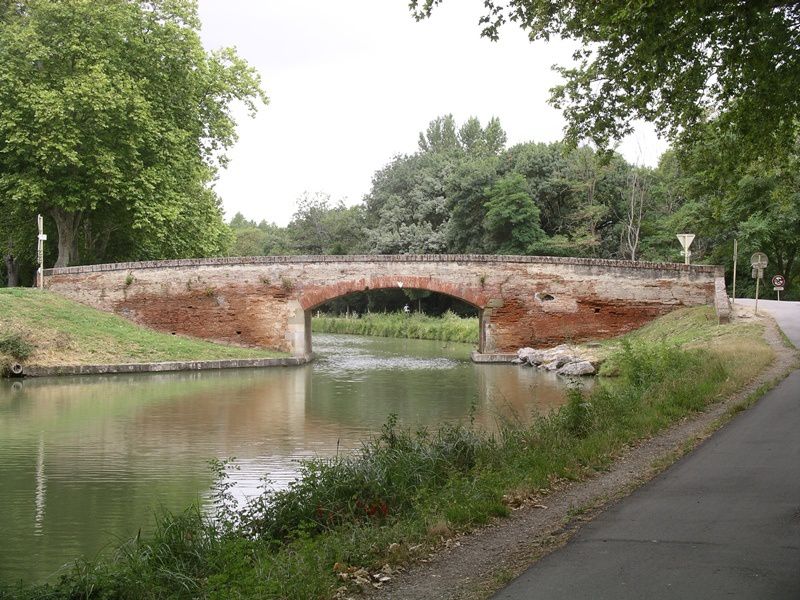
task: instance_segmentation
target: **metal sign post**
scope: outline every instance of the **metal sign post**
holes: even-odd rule
[[[759,282],[763,277],[763,272],[768,264],[768,258],[763,252],[756,252],[751,257],[752,275],[756,280],[755,314],[758,315]]]
[[[41,214],[37,215],[38,232],[37,257],[38,268],[37,273],[37,286],[40,290],[43,289],[43,259],[44,241],[47,241],[47,236],[43,231],[43,218]]]
[[[685,264],[688,265],[690,264],[691,250],[690,252],[689,248],[692,242],[695,237],[695,234],[677,234],[677,237],[679,240],[683,249],[681,253],[685,258]]]
[[[772,281],[774,291],[776,291],[777,295],[777,300],[780,301],[780,291],[784,291],[785,282],[785,278],[781,274],[777,274],[773,276]]]

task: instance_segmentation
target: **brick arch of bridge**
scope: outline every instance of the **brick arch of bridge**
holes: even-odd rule
[[[553,257],[463,255],[232,257],[81,266],[45,270],[44,285],[50,290],[93,307],[118,314],[154,329],[227,343],[275,348],[301,355],[308,349],[310,309],[322,302],[347,293],[401,285],[448,294],[477,306],[481,313],[481,349],[487,353],[507,353],[523,346],[544,347],[570,340],[575,342],[611,337],[640,326],[655,317],[682,306],[715,305],[721,320],[730,313],[721,267]]]
[[[428,291],[445,295],[458,299],[476,308],[479,316],[479,353],[484,350],[489,317],[485,310],[489,298],[483,289],[469,285],[458,285],[432,277],[399,275],[384,275],[367,279],[345,280],[304,290],[298,301],[303,311],[303,336],[306,355],[312,353],[311,328],[310,319],[313,310],[325,303],[350,294],[374,290],[397,289],[411,289]]]

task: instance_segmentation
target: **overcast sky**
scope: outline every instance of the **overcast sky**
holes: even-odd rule
[[[560,41],[530,43],[519,27],[506,26],[499,42],[494,43],[480,37],[477,22],[482,12],[482,0],[448,0],[426,21],[415,23],[408,10],[408,0],[306,0],[299,2],[236,0],[199,0],[203,39],[208,50],[231,45],[260,72],[270,102],[253,120],[237,109],[239,141],[229,154],[231,164],[221,175],[215,188],[222,198],[228,220],[238,211],[255,220],[265,219],[285,226],[292,217],[296,199],[305,191],[327,193],[350,204],[359,202],[369,190],[372,175],[395,155],[415,152],[419,132],[436,116],[452,113],[459,124],[474,114],[485,124],[493,115],[499,117],[511,144],[526,141],[552,142],[562,137],[564,123],[561,113],[547,104],[548,90],[560,80],[550,66],[570,62],[571,45]],[[666,146],[645,125],[619,148],[628,161],[654,165]]]

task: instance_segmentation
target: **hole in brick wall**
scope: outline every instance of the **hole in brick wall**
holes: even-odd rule
[[[555,299],[551,294],[538,292],[535,294],[535,298],[540,301],[551,301]]]
[[[595,314],[600,312],[601,309],[597,307],[593,309]]]
[[[172,336],[176,335],[176,332],[171,332],[171,335],[174,335]]]
[[[241,331],[236,331],[237,336],[238,335],[241,335]]]

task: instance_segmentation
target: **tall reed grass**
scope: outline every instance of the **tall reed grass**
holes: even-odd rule
[[[478,317],[463,318],[449,311],[439,318],[418,313],[407,314],[401,313],[369,313],[356,318],[348,318],[323,315],[312,318],[312,332],[350,334],[384,337],[420,339],[472,343],[478,343]]]

